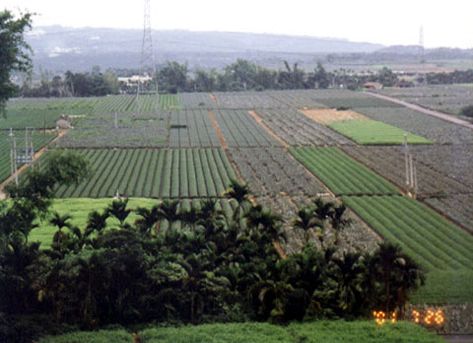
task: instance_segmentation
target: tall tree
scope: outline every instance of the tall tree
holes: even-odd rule
[[[16,87],[11,80],[12,72],[30,72],[32,65],[30,55],[31,49],[24,39],[24,32],[31,27],[32,13],[20,14],[17,19],[12,12],[5,10],[0,12],[0,113],[5,115],[5,108],[7,100],[15,94]]]

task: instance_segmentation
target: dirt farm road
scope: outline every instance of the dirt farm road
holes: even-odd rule
[[[473,129],[473,124],[461,119],[448,114],[432,110],[410,103],[394,98],[388,96],[375,93],[371,92],[365,92],[365,93],[378,98],[396,103],[411,109],[433,116],[455,124],[463,126],[468,128]]]

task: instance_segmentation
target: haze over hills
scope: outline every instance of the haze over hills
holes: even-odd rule
[[[191,69],[198,67],[207,68],[221,68],[239,58],[245,58],[265,66],[277,68],[281,67],[283,59],[293,63],[298,62],[304,67],[312,67],[318,60],[325,58],[327,54],[372,54],[381,53],[384,57],[388,54],[410,54],[420,47],[388,47],[378,44],[350,41],[337,38],[323,38],[303,36],[222,32],[201,32],[177,30],[169,31],[154,31],[153,36],[157,62],[162,63],[167,60],[175,60],[182,63],[186,61]],[[34,67],[57,72],[70,71],[85,71],[96,65],[105,68],[137,68],[139,64],[142,30],[134,29],[86,28],[69,28],[58,26],[37,27],[28,34],[28,40],[34,51]],[[455,49],[461,53],[471,57],[471,51]]]

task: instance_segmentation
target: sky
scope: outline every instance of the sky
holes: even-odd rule
[[[420,29],[422,25],[424,33],[424,43],[426,47],[450,47],[473,48],[473,0],[339,0],[293,0],[289,1],[271,0],[239,0],[235,1],[221,0],[169,0],[163,1],[151,0],[151,20],[153,29],[162,30],[180,29],[198,31],[221,31],[267,33],[338,38],[343,38],[353,41],[380,43],[386,45],[412,45],[419,44]],[[64,0],[0,0],[0,7],[12,10],[28,10],[38,14],[34,20],[34,26],[59,25],[70,27],[91,27],[142,28],[144,0],[82,0],[78,1]]]

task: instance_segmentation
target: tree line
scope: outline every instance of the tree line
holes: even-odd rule
[[[178,201],[158,201],[153,207],[130,209],[126,199],[116,199],[104,210],[90,212],[85,228],[71,225],[69,215],[50,211],[54,189],[62,184],[77,183],[87,175],[88,165],[86,160],[72,152],[57,152],[50,157],[47,164],[30,170],[19,186],[11,185],[7,189],[10,199],[0,203],[0,338],[4,341],[27,342],[44,333],[56,333],[73,328],[93,329],[116,324],[127,326],[153,322],[165,324],[216,322],[235,322],[251,320],[279,323],[314,318],[349,318],[368,317],[373,309],[401,312],[411,293],[424,282],[423,270],[397,246],[384,242],[373,252],[346,252],[339,246],[339,235],[349,222],[344,205],[316,199],[309,205],[300,209],[291,228],[305,233],[306,240],[302,251],[286,256],[282,250],[285,237],[280,215],[256,203],[245,185],[233,180],[225,196],[238,204],[231,218],[225,217],[212,199],[204,200],[199,208],[183,208]],[[50,248],[42,249],[39,243],[29,241],[29,236],[39,218],[47,218],[57,228]],[[113,227],[106,226],[108,218],[115,218],[118,224]],[[133,211],[137,218],[132,225],[127,219]],[[337,234],[329,237],[323,233],[330,228]],[[177,221],[182,222],[179,230],[172,225]]]

